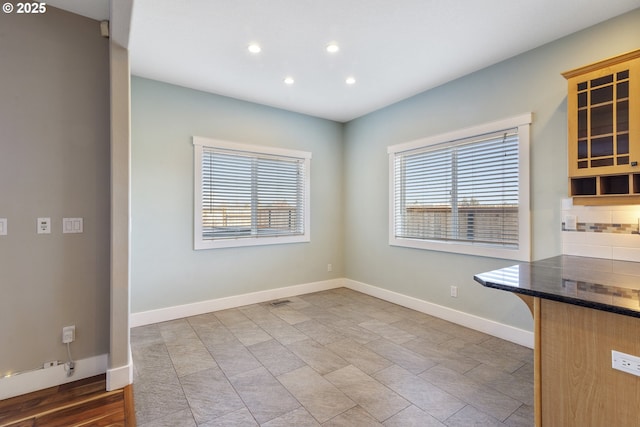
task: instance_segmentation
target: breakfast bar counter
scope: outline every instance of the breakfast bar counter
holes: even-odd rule
[[[548,259],[520,264],[476,275],[474,279],[484,286],[515,293],[525,301],[532,311],[534,319],[534,374],[535,426],[640,426],[640,376],[612,369],[612,350],[640,357],[640,263],[605,259],[570,256],[558,256]]]

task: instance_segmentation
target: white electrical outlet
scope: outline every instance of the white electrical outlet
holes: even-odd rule
[[[0,218],[0,235],[7,235],[7,218]]]
[[[327,270],[328,272],[332,272],[332,264],[327,264]]]
[[[37,234],[50,234],[51,232],[51,219],[49,218],[42,217],[37,219]]]
[[[43,368],[45,369],[57,366],[58,365],[58,361],[57,360],[55,361],[50,361],[46,362],[43,364]]]
[[[612,368],[628,373],[638,376],[640,376],[640,357],[635,356],[612,350]]]
[[[450,296],[456,298],[454,297],[458,297],[458,290],[457,286],[451,286],[450,291]]]
[[[73,326],[67,326],[63,328],[62,336],[62,340],[64,344],[73,342],[75,339],[75,325],[71,325]]]

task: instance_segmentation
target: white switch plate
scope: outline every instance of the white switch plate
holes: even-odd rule
[[[613,350],[612,351],[612,368],[635,375],[640,377],[640,357],[627,354]]]
[[[38,218],[37,221],[37,233],[40,234],[50,234],[51,232],[51,219],[49,218]]]
[[[68,233],[83,233],[83,218],[63,218],[63,233],[67,234]]]
[[[7,218],[0,218],[0,235],[6,235],[8,234],[7,225]]]
[[[564,219],[565,226],[565,230],[574,231],[577,229],[577,216],[573,215],[566,215]]]

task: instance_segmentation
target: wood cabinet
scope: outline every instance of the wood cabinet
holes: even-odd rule
[[[568,82],[567,108],[568,112],[568,153],[569,193],[574,199],[574,204],[623,204],[640,203],[640,49],[563,73]]]
[[[536,427],[555,426],[596,427],[600,426],[635,427],[639,426],[640,378],[611,368],[612,349],[634,355],[640,353],[640,342],[637,338],[640,333],[640,318],[617,314],[525,295],[517,294],[529,307],[534,317],[534,410]]]
[[[636,318],[548,300],[540,300],[539,348],[540,376],[538,385],[540,389],[540,426],[600,426],[637,427],[640,423],[638,402],[640,402],[640,377],[612,369],[612,349],[634,355],[640,354],[640,342],[637,337],[640,332],[640,319]]]

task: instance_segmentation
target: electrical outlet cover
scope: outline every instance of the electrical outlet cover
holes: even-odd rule
[[[75,325],[71,326],[68,326],[63,328],[62,339],[63,343],[70,343],[74,341],[75,339]]]
[[[612,351],[612,368],[638,376],[640,376],[640,357],[631,355],[613,350]]]
[[[51,219],[49,218],[42,217],[37,219],[37,234],[51,234]]]

